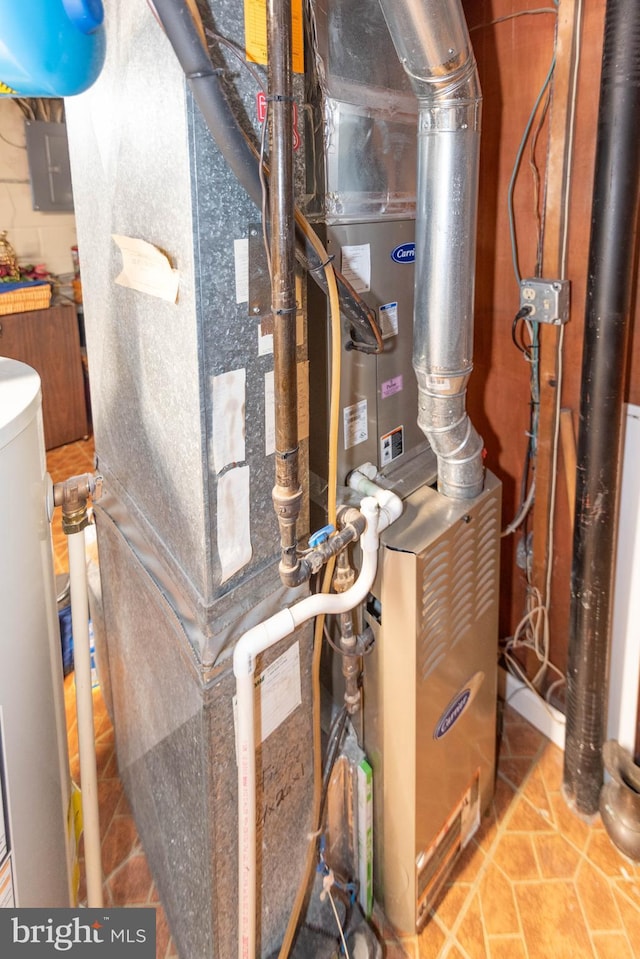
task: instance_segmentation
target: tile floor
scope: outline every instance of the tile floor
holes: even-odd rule
[[[613,848],[599,820],[589,825],[572,815],[561,796],[562,753],[508,705],[504,710],[495,798],[478,833],[466,849],[433,917],[420,937],[402,941],[383,930],[387,959],[608,959],[640,959],[640,865],[629,862]],[[94,696],[105,898],[107,904],[157,907],[157,959],[174,959],[177,955],[117,772],[113,730],[98,690]],[[93,469],[93,445],[87,440],[49,452],[48,463],[54,482]],[[65,685],[72,774],[78,775],[77,740],[73,710],[72,675]],[[66,550],[58,516],[53,530],[56,572],[66,570]]]

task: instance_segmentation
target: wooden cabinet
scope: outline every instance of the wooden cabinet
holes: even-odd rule
[[[84,377],[76,312],[72,306],[58,306],[50,308],[0,316],[0,355],[22,361],[36,370],[41,377],[45,442],[46,448],[50,449],[83,438],[89,433]]]

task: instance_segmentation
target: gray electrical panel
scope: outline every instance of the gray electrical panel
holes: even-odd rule
[[[32,195],[33,209],[42,212],[73,212],[74,208],[66,124],[46,121],[25,120],[26,144]]]

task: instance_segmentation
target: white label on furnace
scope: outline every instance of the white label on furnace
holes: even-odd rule
[[[258,324],[258,356],[264,356],[273,354],[273,332],[263,333],[262,330],[262,324]]]
[[[212,377],[213,462],[216,473],[221,472],[225,467],[245,460],[245,394],[246,372],[243,368]]]
[[[398,302],[392,302],[379,307],[379,322],[383,339],[389,338],[398,334]]]
[[[364,399],[353,405],[344,408],[343,413],[344,443],[345,450],[364,442],[368,439],[367,404],[367,400]]]
[[[353,245],[343,246],[341,250],[341,272],[357,293],[370,291],[371,272],[370,243],[360,245]]]
[[[266,372],[264,378],[265,408],[265,455],[268,456],[275,452],[275,407],[274,384],[274,370]]]
[[[258,356],[264,356],[273,354],[273,332],[263,332],[262,323],[258,323]],[[304,343],[304,316],[302,312],[298,312],[296,318],[296,339],[297,345],[302,346]],[[268,327],[272,327],[272,322],[270,322]]]
[[[261,743],[287,719],[301,703],[301,683],[299,642],[295,642],[291,647],[254,679],[254,711],[256,727],[255,733],[256,743]],[[237,733],[237,700],[235,695],[233,701],[234,719]]]
[[[250,471],[248,465],[232,469],[219,477],[217,488],[217,545],[221,568],[221,583],[223,583],[250,561],[252,553],[250,533]]]
[[[261,720],[260,741],[264,741],[301,703],[301,690],[299,642],[296,642],[258,676],[254,684],[259,701],[259,713]]]
[[[249,296],[249,243],[248,238],[242,238],[234,240],[235,291],[237,304],[248,302]]]
[[[451,387],[451,382],[450,378],[437,375],[438,374],[428,374],[426,379],[428,388],[438,391],[447,392]]]
[[[299,441],[306,439],[309,435],[308,369],[309,365],[308,360],[297,364],[297,389],[298,401],[297,405],[298,435]],[[265,373],[264,383],[265,397],[265,455],[269,456],[275,452],[275,408],[274,385],[274,370]]]

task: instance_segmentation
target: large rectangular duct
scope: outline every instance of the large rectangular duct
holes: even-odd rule
[[[106,6],[107,56],[103,73],[89,92],[68,102],[67,111],[84,300],[95,444],[105,491],[96,508],[104,613],[103,685],[112,710],[120,772],[178,950],[185,959],[228,959],[235,954],[237,939],[237,797],[231,653],[239,634],[305,592],[280,587],[278,528],[271,502],[274,471],[268,425],[274,356],[269,352],[268,309],[259,315],[250,308],[245,254],[261,214],[228,169],[195,105],[173,51],[147,4],[115,0]],[[268,956],[279,944],[301,873],[311,809],[311,627],[301,630],[257,661],[256,680],[279,658],[294,691],[290,711],[279,709],[277,688],[271,692],[277,723],[258,750],[260,923],[259,955]],[[121,283],[120,274],[136,270],[114,237],[145,241],[166,255],[179,276],[177,302]],[[256,87],[231,56],[237,110],[256,123]],[[243,7],[224,1],[215,4],[216,29],[230,37],[243,36]],[[298,358],[303,383],[307,333],[302,313],[299,318]],[[306,484],[307,436],[301,435],[302,474]]]
[[[263,314],[249,311],[245,252],[261,213],[237,182],[214,143],[188,90],[171,46],[145,3],[114,3],[106,10],[107,54],[104,70],[92,90],[67,104],[87,330],[93,421],[100,469],[110,490],[132,519],[145,547],[157,556],[171,586],[192,611],[204,638],[196,656],[211,665],[228,642],[223,631],[245,610],[274,591],[272,563],[277,553],[278,529],[271,503],[274,458],[265,435],[265,418],[270,411],[266,381],[274,366]],[[120,273],[129,270],[114,236],[146,241],[165,253],[180,279],[176,303],[119,284]],[[243,34],[242,10],[229,2],[216,4],[217,28],[230,37]],[[234,83],[243,101],[237,107],[255,122],[257,93],[253,79],[233,66]],[[297,360],[305,362],[306,346],[303,323]],[[303,435],[303,474],[308,442]]]

